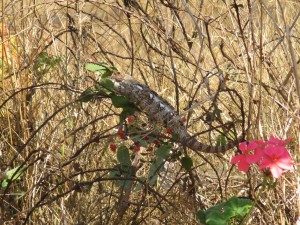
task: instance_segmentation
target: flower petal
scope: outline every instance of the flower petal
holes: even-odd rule
[[[280,160],[275,163],[281,168],[285,170],[290,170],[292,168],[292,164],[291,160]]]
[[[252,150],[258,147],[258,143],[255,141],[251,141],[248,146],[248,150]]]
[[[263,152],[266,155],[273,159],[276,158],[280,158],[282,155],[286,155],[286,151],[288,151],[286,149],[280,146],[275,146],[271,145],[271,146],[266,147]]]
[[[269,141],[267,141],[267,144],[272,145],[284,147],[286,146],[287,142],[286,140],[283,140],[276,138],[272,135],[271,134]]]
[[[239,150],[241,150],[243,152],[247,152],[247,143],[245,142],[243,142],[239,144]]]
[[[241,160],[238,165],[238,169],[243,172],[248,172],[249,168],[249,164],[245,161],[243,160]]]
[[[272,166],[271,168],[270,166],[270,170],[272,174],[272,175],[274,178],[278,178],[282,175],[283,171],[280,167],[276,166]]]
[[[240,154],[235,156],[234,156],[231,161],[232,164],[235,164],[239,162],[244,156]]]
[[[260,169],[262,169],[273,166],[274,163],[267,157],[265,157],[259,166]]]
[[[262,158],[262,156],[258,154],[254,154],[252,155],[248,155],[246,158],[247,162],[251,164],[252,163],[258,163]]]

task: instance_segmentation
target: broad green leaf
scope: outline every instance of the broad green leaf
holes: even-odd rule
[[[157,182],[158,176],[158,174],[154,174],[148,177],[148,182],[150,186],[154,186]]]
[[[253,202],[249,199],[243,199],[235,197],[233,197],[227,202],[226,207],[227,207],[234,212],[234,215],[242,218],[243,217],[247,215],[253,206]]]
[[[224,219],[220,216],[215,216],[210,217],[209,219],[207,219],[205,224],[212,225],[229,225],[228,223],[229,221],[225,219]]]
[[[90,101],[93,97],[94,95],[94,91],[90,88],[89,88],[85,90],[81,95],[79,99],[80,99],[80,101],[85,103]]]
[[[130,176],[131,168],[131,166],[124,165],[120,164],[117,164],[114,168],[109,174],[110,177],[113,178],[126,177]]]
[[[132,185],[133,181],[129,178],[131,178],[131,166],[123,166],[121,165],[122,170],[121,168],[122,173],[120,177],[120,178],[124,178],[119,180],[116,180],[116,185],[119,187],[123,187],[125,189],[130,189]],[[124,179],[125,178],[125,181]]]
[[[109,79],[101,79],[99,83],[100,83],[101,86],[109,91],[113,92],[114,88],[114,86],[113,82]]]
[[[95,87],[95,92],[99,95],[101,95],[107,97],[111,97],[113,93],[113,91],[111,90],[109,90],[105,88],[101,85],[98,83],[96,83],[94,87]]]
[[[199,221],[204,224],[206,223],[206,212],[202,210],[200,210],[196,212],[196,215]]]
[[[139,142],[140,146],[145,147],[149,146],[148,145],[148,142],[143,139],[143,136],[139,135],[137,135],[132,137],[131,136],[131,140],[134,142]]]
[[[126,146],[122,145],[118,148],[117,154],[117,158],[121,165],[124,166],[131,166],[131,162],[128,148]]]
[[[160,158],[165,159],[169,156],[170,150],[172,149],[172,145],[170,144],[163,144],[157,149],[156,154],[156,156]]]
[[[90,63],[86,65],[85,68],[85,69],[90,71],[93,72],[99,71],[101,74],[105,72],[107,69],[104,65],[92,63]]]
[[[161,158],[157,158],[159,159],[154,160],[150,167],[148,175],[148,182],[150,186],[151,184],[151,186],[155,184],[157,180],[158,176],[159,173],[163,171],[164,171],[164,166],[163,168],[164,160]]]
[[[6,179],[2,181],[2,186],[3,188],[7,187],[8,183],[10,180],[15,181],[13,180],[18,180],[20,179],[22,174],[26,168],[26,166],[23,166],[21,169],[19,166],[15,168],[11,170],[10,170],[7,172],[6,173],[7,178]]]
[[[101,65],[106,68],[106,71],[104,72],[102,72],[101,80],[102,79],[109,77],[113,74],[114,71],[116,71],[118,70],[114,67],[106,63],[102,63]]]
[[[182,167],[186,170],[188,171],[192,168],[193,164],[193,162],[191,158],[189,157],[183,157],[181,160]]]
[[[109,70],[107,70],[102,74],[101,79],[104,79],[111,76],[113,73],[113,71]]]
[[[123,108],[122,106],[123,110],[120,115],[120,120],[123,121],[130,115],[133,115],[137,109],[134,105],[135,104],[129,103],[124,107]]]
[[[253,206],[253,202],[251,200],[247,199],[242,199],[235,197],[233,197],[225,202],[224,202],[210,208],[205,211],[200,210],[196,214],[200,222],[204,224],[211,225],[229,225],[231,220],[236,219],[241,219],[247,215],[249,213]]]
[[[131,176],[131,166],[127,166],[118,164],[119,165],[116,165],[114,170],[109,173],[109,177],[111,178],[115,178],[116,179],[121,178],[120,180],[116,180],[115,182],[118,187],[123,187],[126,189],[131,188],[131,187],[133,181],[129,179],[128,180],[124,180],[124,178],[130,178]]]
[[[92,72],[100,72],[102,76],[100,77],[103,79],[108,77],[111,76],[114,71],[116,71],[116,68],[106,63],[100,63],[98,64],[94,63],[90,63],[86,65],[85,68],[86,69]]]
[[[129,103],[129,101],[126,97],[122,96],[114,96],[112,97],[111,98],[112,102],[115,107],[118,108],[122,108],[126,107]]]
[[[223,208],[213,208],[215,209],[210,208],[209,210],[203,211],[201,210],[196,213],[197,216],[199,221],[204,224],[207,225],[227,225],[230,219],[230,217],[225,217],[222,213]]]

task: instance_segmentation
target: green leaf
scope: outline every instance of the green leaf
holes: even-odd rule
[[[112,102],[115,107],[118,108],[122,108],[126,107],[129,103],[129,101],[126,97],[122,96],[114,96],[112,97],[111,98]]]
[[[206,223],[206,215],[205,211],[201,210],[200,210],[196,212],[196,215],[199,221],[204,224]]]
[[[214,216],[210,217],[208,220],[207,219],[205,224],[212,225],[229,225],[228,223],[229,221],[225,219],[223,219],[223,218],[219,216],[213,217]]]
[[[193,162],[191,158],[189,157],[183,157],[181,160],[182,167],[186,170],[188,171],[192,168],[193,164]]]
[[[135,104],[129,103],[124,107],[123,108],[122,106],[123,110],[120,115],[120,120],[123,121],[130,115],[134,115],[135,111],[137,110],[135,106],[133,105]]]
[[[157,149],[156,154],[156,158],[151,165],[149,171],[148,175],[148,179],[149,185],[154,185],[157,181],[158,176],[160,172],[164,171],[164,165],[163,167],[166,158],[168,157],[172,146],[171,144],[163,144]]]
[[[15,181],[13,180],[18,180],[20,179],[22,174],[27,167],[25,166],[24,166],[20,168],[20,166],[19,166],[15,168],[11,170],[10,170],[7,172],[6,173],[7,178],[6,179],[2,181],[2,186],[3,188],[7,187],[8,183],[10,180]]]
[[[139,142],[140,146],[145,147],[147,147],[148,146],[148,142],[143,139],[144,136],[142,135],[137,135],[132,137],[131,136],[131,140],[134,142]]]
[[[80,98],[79,96],[80,101],[85,103],[90,101],[93,97],[94,96],[94,92],[91,88],[87,88],[80,96]]]
[[[103,87],[98,83],[96,83],[94,87],[95,87],[95,91],[97,95],[101,95],[107,97],[111,97],[113,95],[113,91],[107,89]]]
[[[131,166],[131,162],[128,148],[126,146],[122,145],[118,148],[117,154],[117,158],[121,165],[124,166]]]
[[[105,72],[107,69],[104,64],[100,64],[90,63],[86,65],[85,68],[87,70],[93,72],[99,71],[101,74]]]
[[[118,164],[118,165],[115,166],[114,170],[113,170],[109,173],[109,177],[112,178],[116,179],[121,178],[130,178],[131,176],[131,166],[127,166]],[[133,181],[129,179],[128,180],[120,179],[121,180],[116,180],[115,182],[118,187],[124,187],[122,188],[127,189],[131,188],[132,184]]]
[[[247,199],[242,199],[235,197],[231,198],[225,202],[218,204],[217,205],[210,208],[205,211],[201,211],[201,210],[196,213],[198,219],[201,223],[209,225],[229,225],[231,220],[236,219],[241,219],[247,215],[249,213],[253,206],[253,202],[251,200]]]
[[[217,141],[217,146],[225,146],[227,142],[227,139],[225,135],[221,134],[219,136],[218,134]]]
[[[104,79],[111,76],[113,73],[113,71],[109,70],[106,71],[102,74],[101,79]]]
[[[157,158],[159,159],[154,160],[150,167],[148,174],[148,182],[150,186],[152,186],[156,183],[158,176],[159,173],[163,171],[164,171],[164,166],[163,168],[164,160],[161,158]]]
[[[233,197],[227,202],[226,207],[227,207],[233,212],[235,216],[242,218],[247,215],[253,206],[253,202],[249,199],[243,199],[235,197]]]
[[[90,63],[86,65],[85,68],[86,69],[89,71],[94,72],[100,72],[102,74],[101,79],[107,78],[108,77],[112,75],[115,70],[116,72],[116,68],[106,63],[100,63],[98,64],[94,63]]]
[[[99,94],[107,97],[111,97],[113,95],[114,91],[114,85],[112,81],[108,79],[102,79],[97,83],[95,85],[95,89],[98,95]]]
[[[114,167],[114,169],[109,173],[109,177],[111,178],[115,178],[126,177],[130,176],[131,167],[129,166],[118,164]]]
[[[100,83],[101,86],[109,91],[113,92],[114,88],[114,86],[113,82],[109,79],[101,79],[99,83]]]
[[[200,222],[207,225],[227,225],[231,217],[226,217],[226,215],[223,215],[224,208],[223,207],[224,204],[222,202],[221,204],[214,206],[205,211],[199,210],[196,214]]]
[[[172,150],[172,145],[170,144],[163,144],[157,149],[156,154],[156,156],[162,159],[166,159],[169,155],[171,148]]]

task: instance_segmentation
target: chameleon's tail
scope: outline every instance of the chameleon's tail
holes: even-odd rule
[[[213,146],[204,144],[199,141],[194,137],[189,134],[187,130],[183,127],[183,129],[179,129],[176,131],[174,132],[178,134],[178,142],[179,142],[183,145],[195,151],[198,151],[208,153],[219,153],[224,152],[236,146],[241,140],[242,142],[242,138],[239,138],[239,139],[235,141],[231,141],[223,146]]]

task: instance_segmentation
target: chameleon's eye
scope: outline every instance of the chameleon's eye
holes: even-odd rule
[[[159,105],[160,108],[165,108],[165,105],[164,104],[160,102]]]

